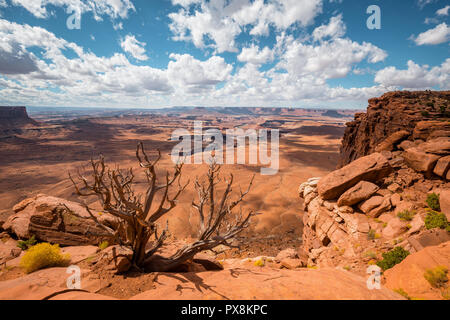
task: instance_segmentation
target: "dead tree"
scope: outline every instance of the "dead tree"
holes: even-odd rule
[[[132,169],[124,170],[107,168],[103,155],[97,160],[91,159],[92,175],[90,180],[78,171],[78,179],[82,186],[81,189],[69,173],[70,178],[78,195],[84,197],[97,196],[104,210],[118,219],[119,224],[115,231],[107,227],[98,220],[86,204],[86,208],[92,219],[122,245],[131,249],[133,253],[132,265],[136,267],[141,268],[149,257],[161,247],[167,236],[167,227],[159,236],[156,222],[173,209],[176,205],[176,201],[187,185],[182,186],[180,181],[183,164],[176,165],[172,176],[167,172],[164,183],[159,185],[156,170],[156,166],[161,157],[160,151],[156,160],[151,163],[145,151],[143,144],[139,143],[137,147],[136,154],[140,167],[144,169],[148,185],[147,190],[144,197],[136,195],[133,187],[135,176]],[[170,191],[176,182],[179,188],[171,198]],[[152,236],[154,236],[154,243],[152,248],[146,250],[147,245]],[[154,206],[156,193],[162,194],[159,204]],[[152,206],[155,210],[151,213]]]
[[[198,240],[193,243],[186,246],[179,250],[172,256],[165,260],[163,264],[158,263],[158,269],[168,270],[172,270],[181,264],[191,259],[198,253],[202,251],[212,251],[220,245],[230,248],[238,248],[228,242],[249,227],[251,218],[258,213],[251,212],[244,216],[241,209],[237,214],[233,210],[242,203],[247,195],[250,191],[253,183],[254,177],[251,180],[245,192],[241,190],[237,198],[233,202],[232,197],[234,178],[232,173],[225,182],[225,189],[221,195],[218,194],[216,186],[222,181],[218,174],[222,167],[215,162],[211,162],[205,181],[202,182],[197,178],[194,185],[198,195],[197,203],[195,200],[191,203],[199,215],[199,225]]]
[[[214,163],[210,165],[207,176],[207,182],[203,184],[196,180],[195,185],[199,198],[198,203],[193,202],[193,206],[197,209],[200,218],[199,237],[197,241],[180,249],[172,257],[164,258],[155,255],[168,236],[168,224],[163,232],[158,234],[157,223],[176,206],[176,201],[189,183],[182,185],[181,180],[182,164],[177,164],[172,175],[167,172],[163,183],[159,185],[156,171],[156,167],[161,157],[161,152],[155,161],[150,161],[144,149],[143,143],[138,143],[136,154],[140,167],[144,169],[148,187],[145,195],[136,195],[134,188],[134,180],[135,176],[132,169],[124,170],[107,168],[103,155],[97,160],[91,160],[92,174],[90,180],[78,171],[78,184],[69,173],[69,176],[78,195],[84,197],[97,196],[104,210],[118,219],[118,227],[114,230],[101,223],[95,216],[89,206],[85,206],[92,219],[106,232],[121,245],[130,248],[133,253],[131,264],[138,269],[145,269],[149,271],[169,271],[191,259],[200,251],[211,250],[220,245],[232,247],[228,241],[248,227],[250,222],[250,218],[255,215],[252,211],[245,218],[241,212],[233,217],[232,210],[242,202],[252,186],[253,179],[245,192],[241,192],[239,197],[234,201],[230,201],[230,197],[234,180],[232,174],[227,182],[226,188],[219,201],[216,203],[216,185],[219,181],[218,174],[221,168]],[[157,204],[156,196],[158,192],[162,196]],[[153,240],[151,248],[147,248],[149,240]]]

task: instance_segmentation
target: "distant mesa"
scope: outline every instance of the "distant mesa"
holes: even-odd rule
[[[0,106],[0,127],[8,129],[13,128],[18,128],[30,125],[35,126],[39,125],[39,123],[29,117],[27,112],[26,107],[17,106],[11,107],[6,107]]]
[[[327,110],[326,112],[322,113],[322,116],[334,118],[346,118],[347,116],[342,114],[335,110]]]

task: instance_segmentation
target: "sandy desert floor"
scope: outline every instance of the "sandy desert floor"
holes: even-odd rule
[[[169,140],[172,132],[179,127],[193,131],[193,118],[185,115],[171,116],[157,115],[131,115],[86,119],[65,120],[39,117],[40,127],[4,131],[0,141],[0,198],[0,214],[4,217],[12,213],[12,208],[17,202],[37,194],[47,194],[80,202],[68,177],[68,171],[73,172],[85,165],[90,158],[103,154],[110,165],[117,165],[122,168],[133,167],[137,174],[137,188],[143,190],[145,183],[135,158],[135,151],[138,141],[143,141],[150,156],[156,156],[156,148],[162,151],[162,159],[159,167],[161,176],[173,166],[169,155],[175,143]],[[222,175],[234,174],[236,183],[235,191],[239,186],[245,189],[255,173],[254,185],[243,206],[244,212],[252,210],[261,213],[245,236],[253,240],[248,245],[248,255],[257,255],[262,251],[270,255],[269,248],[275,253],[284,248],[301,243],[302,221],[301,203],[297,193],[298,186],[309,178],[322,176],[335,168],[345,122],[351,118],[331,118],[320,116],[266,116],[207,115],[194,117],[204,122],[205,127],[224,130],[228,128],[267,128],[280,129],[280,167],[278,175],[262,176],[258,165],[223,165]],[[191,183],[180,199],[177,208],[170,213],[169,221],[171,233],[175,239],[195,236],[195,212],[191,207],[194,191]],[[192,180],[206,173],[206,165],[185,165],[182,181]]]

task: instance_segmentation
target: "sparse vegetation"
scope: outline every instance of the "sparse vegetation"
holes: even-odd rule
[[[368,264],[369,265],[376,265],[377,263],[378,262],[374,259],[373,259],[369,261]]]
[[[425,225],[428,230],[438,228],[443,229],[447,229],[447,231],[449,231],[450,225],[445,214],[434,211],[429,211],[426,216],[425,221]]]
[[[109,243],[108,241],[105,241],[101,242],[98,246],[100,250],[104,250],[109,247]]]
[[[392,250],[388,252],[382,254],[383,260],[377,262],[377,265],[384,270],[387,270],[393,267],[397,264],[403,261],[410,253],[410,252],[406,250],[401,247],[397,247]]]
[[[374,229],[370,229],[368,234],[367,236],[368,240],[373,240],[380,239],[381,237],[381,235],[377,233],[376,232]]]
[[[444,266],[438,266],[438,267],[431,269],[427,269],[425,273],[424,274],[425,279],[429,282],[432,287],[437,288],[441,288],[445,286],[448,281],[447,273],[448,275],[448,269]]]
[[[442,288],[441,295],[444,300],[450,300],[450,287],[447,288],[443,289]]]
[[[416,211],[412,210],[405,210],[401,212],[400,211],[397,215],[399,219],[403,221],[412,221],[415,215],[416,215]]]
[[[441,209],[440,206],[439,194],[433,193],[432,194],[428,194],[426,202],[430,209],[440,212]]]
[[[264,267],[265,265],[265,261],[261,258],[259,259],[254,262],[254,264],[255,266],[260,267]]]
[[[28,250],[31,247],[35,245],[36,245],[37,241],[35,238],[34,234],[30,239],[26,240],[22,240],[18,241],[17,246],[18,247],[24,251]]]
[[[65,266],[70,259],[70,255],[63,255],[58,244],[52,245],[48,243],[41,243],[29,248],[25,254],[22,258],[20,262],[20,266],[24,269],[26,273],[30,273],[44,268],[54,267]]]
[[[377,257],[377,256],[376,252],[370,250],[366,252],[365,251],[364,256],[365,258],[376,259]]]
[[[429,117],[430,115],[431,114],[427,111],[421,111],[421,115],[424,117]]]
[[[408,300],[412,300],[412,299],[408,294],[406,291],[401,288],[397,289],[396,289],[393,291],[399,294]]]

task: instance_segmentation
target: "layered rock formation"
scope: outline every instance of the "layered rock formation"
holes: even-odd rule
[[[381,254],[399,244],[412,252],[450,240],[450,235],[446,230],[426,231],[424,222],[429,210],[425,201],[429,193],[440,194],[440,200],[443,204],[442,209],[450,221],[450,209],[447,204],[450,200],[450,122],[442,120],[423,120],[422,114],[431,113],[428,107],[421,109],[415,103],[426,99],[433,100],[437,106],[448,102],[449,93],[396,93],[387,94],[378,99],[371,99],[367,114],[359,114],[356,121],[349,124],[343,143],[343,163],[351,162],[322,178],[314,178],[301,185],[299,192],[304,201],[304,223],[303,246],[309,257],[309,263],[321,266],[340,266],[364,273],[368,263],[381,258]],[[406,219],[399,217],[398,213],[405,213],[410,216]]]
[[[340,168],[359,158],[370,154],[376,151],[376,147],[388,137],[390,137],[389,144],[394,144],[403,139],[405,135],[411,136],[409,140],[416,139],[426,140],[434,131],[434,137],[449,133],[450,127],[450,123],[442,120],[449,120],[450,104],[450,91],[435,92],[429,91],[423,92],[390,92],[380,97],[369,100],[369,105],[366,113],[360,113],[355,115],[355,120],[347,124],[347,129],[343,139],[341,151]],[[422,124],[418,125],[420,121]]]
[[[40,241],[60,244],[61,246],[80,245],[96,245],[106,240],[112,241],[105,233],[105,231],[94,222],[85,208],[79,204],[58,198],[44,195],[39,195],[35,197],[27,199],[19,203],[13,208],[14,214],[9,217],[3,225],[3,229],[21,239],[28,239],[33,235]],[[97,219],[111,228],[116,227],[114,218],[104,213],[98,213]]]
[[[38,123],[29,117],[27,112],[26,107],[0,107],[0,128],[14,128],[23,126],[28,125],[38,125]]]

